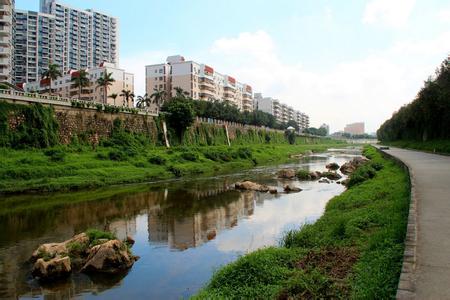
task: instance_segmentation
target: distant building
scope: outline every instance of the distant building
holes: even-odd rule
[[[242,111],[253,111],[253,97],[252,88],[250,85],[237,81],[234,77],[220,73],[210,66],[192,61],[186,61],[183,56],[177,55],[167,57],[166,63],[151,65],[146,66],[146,93],[151,94],[156,90],[164,90],[168,96],[175,96],[176,92],[175,88],[182,88],[192,99],[210,101],[214,100],[225,101],[234,104]]]
[[[365,126],[364,122],[356,122],[358,123],[354,123],[346,125],[344,129],[344,132],[347,133],[354,135],[361,135],[365,133]]]
[[[104,72],[112,73],[112,78],[115,80],[108,89],[107,96],[114,94],[120,95],[123,90],[128,90],[134,93],[134,74],[125,72],[123,69],[116,68],[114,64],[104,63],[97,67],[88,69],[87,68],[88,77],[90,81],[90,85],[82,90],[81,100],[91,101],[105,104],[121,106],[124,102],[123,97],[118,96],[115,100],[109,97],[104,100],[104,90],[98,87],[96,82]],[[79,95],[79,89],[73,86],[71,79],[77,76],[78,71],[72,70],[61,77],[51,82],[51,87],[54,93],[62,97],[78,99]],[[46,78],[38,81],[24,84],[25,91],[30,92],[42,92],[48,90],[50,84]],[[125,103],[126,106],[133,107],[132,100],[129,103]]]
[[[261,93],[254,93],[254,107],[259,110],[270,114],[274,116],[278,122],[282,123],[286,123],[290,120],[294,120],[298,125],[299,129],[302,130],[309,127],[309,116],[299,111],[294,110],[293,108],[287,105],[282,103],[277,99],[269,97],[263,97]]]
[[[329,129],[329,125],[324,123],[324,124],[321,125],[320,128],[324,128],[326,131],[326,135],[329,135],[330,131]]]
[[[14,46],[13,45],[13,20],[14,0],[0,0],[0,82],[5,81],[11,83],[12,81],[12,71]]]

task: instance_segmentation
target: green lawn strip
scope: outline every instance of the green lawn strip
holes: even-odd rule
[[[402,141],[384,142],[381,143],[401,148],[414,149],[429,152],[434,152],[446,154],[450,154],[450,140],[432,140],[430,141],[424,141],[426,142],[418,141]]]
[[[73,190],[125,183],[135,183],[194,175],[211,175],[229,172],[234,170],[245,169],[264,164],[281,163],[288,161],[290,155],[302,153],[308,150],[317,151],[324,151],[328,148],[339,145],[328,140],[322,144],[299,144],[295,145],[281,144],[263,144],[227,146],[177,147],[170,149],[151,147],[146,148],[98,147],[95,151],[88,147],[58,146],[49,150],[16,150],[4,148],[0,148],[0,193],[9,193],[31,191],[50,191]]]
[[[322,217],[313,224],[304,225],[300,230],[290,231],[284,237],[280,246],[259,250],[244,256],[218,270],[207,285],[193,298],[202,299],[219,299],[223,298],[234,299],[286,299],[291,297],[295,299],[335,298],[348,299],[387,299],[395,297],[401,267],[409,201],[409,182],[406,172],[392,161],[384,159],[373,147],[367,147],[364,153],[372,159],[368,166],[372,164],[379,169],[373,178],[356,184],[340,195],[330,200]]]

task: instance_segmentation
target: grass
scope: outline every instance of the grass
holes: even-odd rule
[[[392,161],[384,159],[373,147],[366,147],[365,154],[372,160],[363,168],[367,169],[362,174],[356,173],[355,176],[362,177],[349,189],[329,202],[323,215],[316,223],[303,225],[300,229],[288,232],[284,237],[279,247],[271,247],[253,252],[218,270],[207,285],[193,299],[314,299],[318,298],[353,299],[391,299],[395,297],[401,266],[409,202],[409,182],[406,172]],[[374,177],[365,173],[375,171]]]
[[[450,154],[450,140],[433,140],[424,142],[418,141],[402,141],[386,142],[382,142],[382,144],[384,144],[402,148],[404,148],[420,150],[428,152],[433,152],[445,154]]]
[[[134,183],[158,180],[201,174],[205,176],[253,167],[260,164],[268,164],[288,161],[290,155],[302,153],[308,150],[321,151],[337,145],[328,140],[321,144],[303,144],[299,145],[277,144],[252,144],[244,146],[234,146],[176,147],[169,149],[159,147],[135,148],[99,147],[94,150],[85,146],[59,146],[49,149],[41,150],[37,149],[17,150],[6,148],[0,148],[0,194],[34,191],[45,192],[76,190],[117,184]]]

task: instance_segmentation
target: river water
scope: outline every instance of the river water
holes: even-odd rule
[[[277,179],[275,173],[282,168],[299,168],[324,171],[326,163],[335,162],[340,165],[358,155],[358,150],[331,151],[306,157],[289,164],[257,168],[231,175],[116,187],[66,194],[34,195],[7,197],[0,200],[0,211],[9,211],[0,215],[0,298],[83,299],[174,299],[187,298],[207,283],[216,268],[235,260],[241,255],[266,246],[277,245],[284,232],[298,227],[302,224],[315,221],[323,213],[326,203],[345,189],[342,185],[313,182],[287,181]],[[90,277],[83,274],[74,274],[67,280],[43,286],[31,278],[27,261],[33,251],[42,243],[63,241],[89,228],[114,231],[120,239],[130,235],[136,242],[132,249],[140,258],[128,273],[113,277],[107,276]],[[235,181],[246,179],[278,187],[281,193],[284,184],[289,183],[302,188],[303,192],[290,194],[280,193],[276,195],[236,191],[230,188]]]

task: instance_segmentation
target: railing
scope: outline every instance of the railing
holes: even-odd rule
[[[10,90],[6,90],[0,89],[0,98],[8,99],[13,100],[18,100],[27,102],[47,104],[55,105],[68,106],[72,107],[74,105],[71,103],[80,103],[85,104],[81,106],[76,106],[76,108],[97,109],[96,105],[103,105],[102,103],[71,98],[61,97],[57,95],[42,95],[37,93],[23,92]],[[149,115],[156,116],[159,114],[158,109],[152,109],[148,108],[144,109],[136,108],[132,108],[137,110],[137,114],[144,115]],[[115,107],[120,109],[124,107],[122,106],[107,105],[109,106]],[[131,113],[133,112],[127,111],[120,111],[126,113]]]

